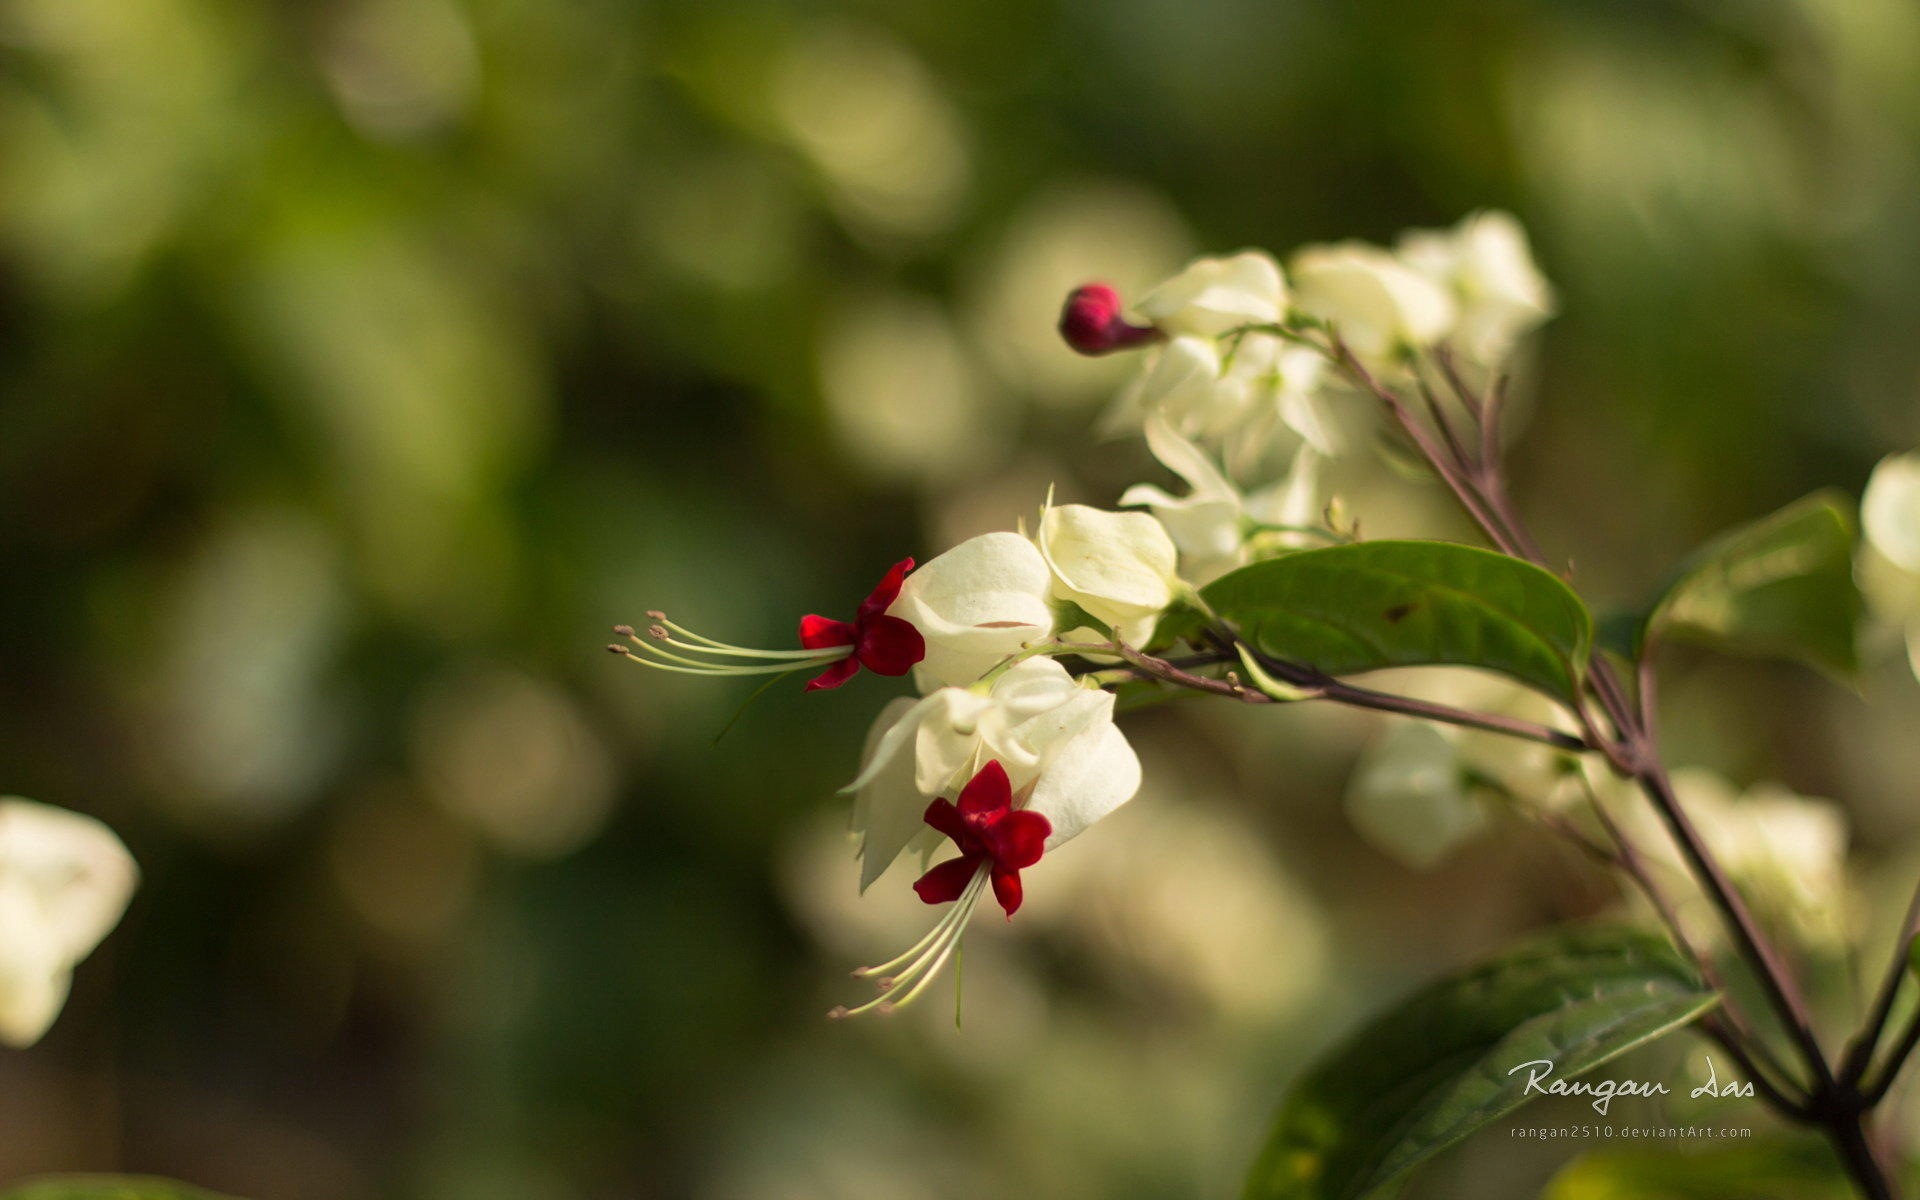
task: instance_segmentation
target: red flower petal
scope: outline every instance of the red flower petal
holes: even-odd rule
[[[860,621],[857,653],[862,665],[880,675],[889,676],[904,675],[926,656],[925,639],[911,622],[892,616],[882,615]]]
[[[801,617],[799,628],[799,639],[803,648],[818,649],[854,645],[858,637],[855,625],[813,614]]]
[[[998,759],[988,761],[965,786],[959,795],[958,808],[970,825],[978,826],[986,818],[1010,809],[1012,796],[1010,780]]]
[[[971,838],[971,834],[955,805],[944,799],[936,799],[929,804],[923,818],[926,824],[967,849],[964,843]]]
[[[806,684],[804,690],[808,692],[836,689],[848,680],[859,670],[859,663],[852,655],[831,664]]]
[[[997,867],[1016,870],[1032,865],[1040,859],[1052,830],[1050,821],[1042,814],[1028,810],[1018,810],[1005,813],[983,834],[986,846]]]
[[[936,904],[951,902],[958,899],[978,869],[981,860],[972,856],[965,856],[936,865],[913,884],[914,889],[925,904]]]
[[[991,874],[991,883],[995,897],[1005,912],[1009,920],[1021,905],[1023,898],[1023,886],[1017,870],[1004,869],[996,867]]]
[[[905,577],[915,566],[914,558],[908,557],[895,564],[860,605],[858,611],[858,617],[863,620],[883,614],[897,598]]]

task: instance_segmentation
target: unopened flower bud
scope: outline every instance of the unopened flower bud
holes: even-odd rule
[[[1162,335],[1151,326],[1135,326],[1121,316],[1122,301],[1116,290],[1107,284],[1093,283],[1075,289],[1069,296],[1063,308],[1058,327],[1063,338],[1072,349],[1083,355],[1096,356],[1131,348],[1159,339]]]

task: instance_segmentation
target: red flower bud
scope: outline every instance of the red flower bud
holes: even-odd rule
[[[1135,326],[1121,316],[1122,303],[1119,294],[1110,285],[1094,283],[1076,288],[1068,297],[1062,311],[1058,327],[1063,338],[1072,349],[1083,355],[1096,356],[1136,347],[1161,338],[1160,331],[1150,326]]]

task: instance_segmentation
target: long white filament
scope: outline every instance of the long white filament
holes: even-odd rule
[[[940,972],[956,951],[974,910],[986,888],[990,872],[984,863],[966,886],[954,905],[925,937],[904,953],[889,962],[853,972],[858,977],[879,977],[881,992],[875,999],[855,1008],[837,1007],[828,1014],[832,1019],[845,1019],[871,1011],[892,1012],[916,999]]]
[[[642,635],[629,626],[617,626],[614,631],[631,643],[631,648],[614,642],[607,649],[641,666],[674,673],[728,677],[778,674],[830,665],[853,652],[852,646],[794,650],[763,650],[729,645],[694,633],[666,619],[663,614],[653,613],[656,622]]]

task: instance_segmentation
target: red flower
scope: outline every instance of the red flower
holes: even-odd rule
[[[1082,355],[1096,356],[1130,348],[1161,338],[1160,331],[1150,326],[1134,326],[1119,315],[1122,305],[1118,293],[1108,285],[1095,283],[1082,286],[1070,293],[1060,316],[1058,330],[1071,348]]]
[[[1013,809],[1010,780],[999,761],[990,761],[963,787],[957,804],[938,798],[925,810],[925,823],[953,840],[962,856],[933,867],[914,884],[915,891],[927,905],[957,900],[982,866],[988,866],[994,895],[1010,919],[1024,898],[1019,871],[1039,861],[1052,828],[1048,818],[1037,812]]]
[[[894,565],[857,609],[854,621],[850,623],[810,614],[800,619],[799,638],[802,646],[811,650],[851,645],[852,653],[833,663],[806,685],[806,691],[836,688],[852,677],[861,666],[882,676],[902,676],[926,656],[923,636],[908,620],[886,615],[886,609],[896,600],[905,577],[916,565],[911,557]]]

